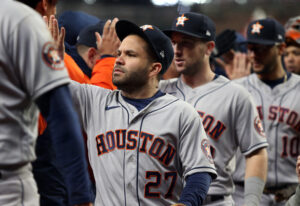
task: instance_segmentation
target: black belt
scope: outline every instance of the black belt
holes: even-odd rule
[[[207,195],[205,200],[203,201],[203,205],[212,203],[218,201],[224,200],[224,196],[222,195]]]
[[[244,187],[244,182],[242,181],[238,181],[233,183],[238,186]]]

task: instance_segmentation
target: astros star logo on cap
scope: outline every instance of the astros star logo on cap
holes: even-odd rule
[[[144,32],[146,30],[149,29],[153,30],[153,26],[151,25],[144,25],[139,28],[143,29]]]
[[[252,28],[251,33],[254,34],[255,33],[260,34],[261,30],[263,27],[259,22],[256,22],[256,23],[252,25]]]
[[[183,16],[178,17],[177,20],[176,27],[180,25],[183,26],[184,26],[184,22],[190,19],[188,19],[188,18],[184,16],[184,14],[181,15]]]

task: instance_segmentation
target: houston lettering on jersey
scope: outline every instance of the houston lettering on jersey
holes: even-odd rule
[[[205,112],[199,111],[198,112],[198,113],[200,116],[201,117],[204,128],[208,136],[209,135],[212,139],[217,140],[218,140],[226,129],[226,126],[220,121],[215,119],[212,115],[208,114],[205,114]]]
[[[272,121],[282,123],[284,122],[289,125],[297,131],[300,131],[300,122],[299,115],[297,112],[284,107],[277,106],[271,105],[273,106],[270,106],[268,111],[267,118]],[[261,120],[262,119],[265,117],[263,117],[262,106],[258,106],[257,109]]]
[[[116,149],[121,150],[125,149],[128,150],[136,150],[138,145],[138,139],[140,137],[141,145],[138,152],[147,153],[154,158],[158,160],[162,163],[167,166],[171,163],[174,158],[176,151],[175,147],[169,143],[168,143],[160,137],[154,137],[154,135],[142,131],[140,132],[136,130],[131,130],[127,131],[126,129],[118,129],[120,130],[110,131],[99,135],[95,137],[98,156],[100,156],[113,151]],[[151,146],[147,148],[147,146],[150,141]]]

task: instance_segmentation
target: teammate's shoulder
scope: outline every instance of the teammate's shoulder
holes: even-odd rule
[[[175,85],[177,84],[178,80],[178,78],[172,78],[170,79],[164,80],[160,80],[159,84],[159,88],[163,90],[170,86]]]
[[[291,77],[293,80],[294,78],[296,82],[299,82],[300,80],[300,75],[293,73],[291,73]]]
[[[226,83],[227,90],[228,88],[232,91],[237,91],[244,90],[244,89],[241,85],[242,83],[246,81],[246,77],[245,77],[238,79],[234,80],[230,80],[225,77],[218,77],[223,79],[220,80],[223,81],[225,83]]]
[[[300,75],[293,73],[291,73],[291,75],[288,81],[287,82],[287,87],[291,89],[295,88],[296,89],[299,91],[300,83]]]
[[[23,3],[17,1],[9,0],[1,0],[1,4],[2,4],[0,11],[1,11],[1,19],[4,20],[9,20],[14,21],[14,24],[18,24],[19,23],[24,19],[31,15],[36,18],[38,19],[39,17],[41,20],[41,16],[34,10],[28,6]]]
[[[250,74],[249,76],[245,76],[237,79],[232,80],[232,82],[236,83],[242,85],[240,84],[245,84],[245,82],[247,82],[250,77]]]
[[[195,108],[189,103],[170,94],[166,93],[164,96],[166,97],[164,98],[168,100],[166,101],[173,102],[173,107],[174,105],[177,109],[178,110],[195,110]]]

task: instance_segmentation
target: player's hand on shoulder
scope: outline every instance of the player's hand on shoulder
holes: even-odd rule
[[[51,15],[49,19],[48,20],[47,16],[43,16],[43,18],[53,38],[53,39],[58,51],[58,55],[59,55],[61,59],[64,59],[65,45],[64,46],[65,32],[65,28],[63,27],[62,26],[60,31],[58,25],[58,22],[54,15]]]
[[[115,26],[118,21],[118,18],[114,18],[113,21],[109,20],[107,20],[104,26],[103,31],[102,38],[101,36],[97,31],[96,33],[97,45],[97,49],[101,56],[102,55],[109,55],[116,56],[117,54],[117,50],[119,47],[121,43],[117,35],[115,30]]]

